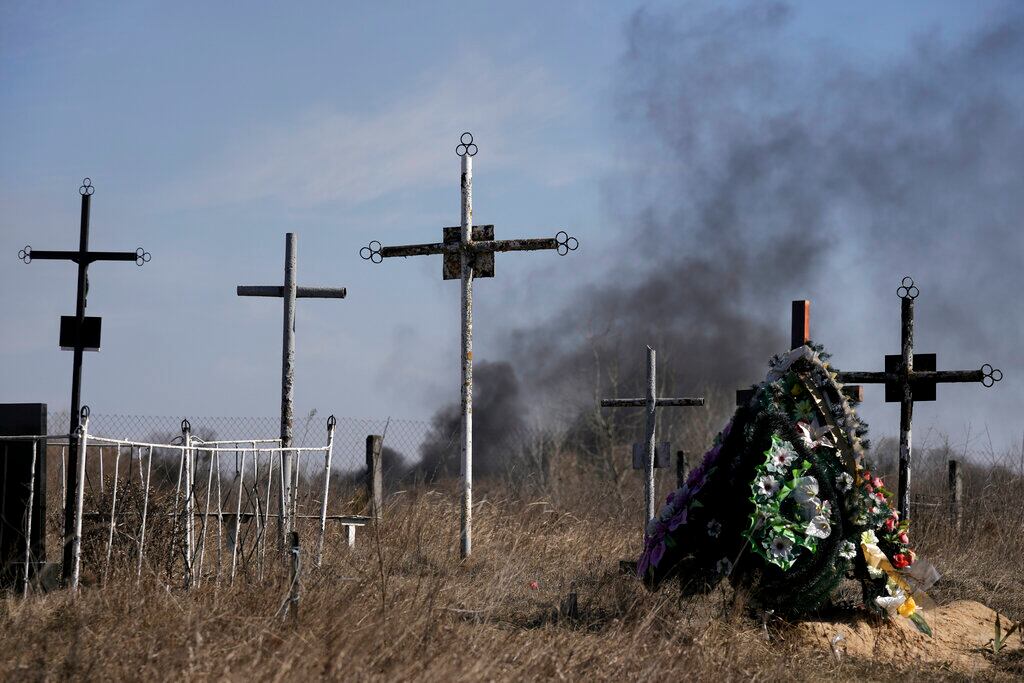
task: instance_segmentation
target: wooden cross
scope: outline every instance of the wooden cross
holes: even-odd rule
[[[796,349],[810,342],[810,300],[793,300],[791,306],[791,349]],[[863,387],[856,385],[844,385],[843,392],[852,403],[859,403],[863,401]],[[749,389],[736,390],[736,405],[746,405],[754,395],[754,389]]]
[[[296,285],[297,259],[297,234],[286,233],[286,244],[284,286],[237,286],[237,295],[283,298],[283,336],[280,435],[282,448],[291,448],[293,440],[294,361],[295,357],[295,304],[297,298],[323,298],[342,299],[346,297],[346,288],[304,287]],[[282,451],[281,490],[279,505],[279,543],[284,547],[285,533],[294,530],[294,482],[292,474],[292,464],[293,454],[289,451]]]
[[[645,448],[644,455],[646,512],[644,524],[645,530],[647,523],[655,516],[655,495],[654,476],[656,448],[655,434],[656,416],[656,407],[675,407],[704,406],[706,400],[702,397],[694,398],[660,398],[656,396],[656,354],[654,349],[647,346],[647,395],[642,398],[623,398],[602,399],[600,403],[601,407],[644,407],[646,412]]]
[[[472,225],[472,159],[478,151],[471,134],[467,132],[462,134],[456,153],[461,159],[461,226],[443,228],[443,242],[400,246],[383,246],[376,239],[360,250],[361,258],[380,264],[384,258],[443,254],[442,269],[443,279],[461,279],[461,459],[463,483],[463,492],[461,508],[461,557],[467,557],[471,554],[472,500],[472,398],[473,378],[472,351],[473,279],[479,277],[494,277],[495,252],[543,250],[556,250],[560,256],[578,249],[578,241],[563,231],[559,231],[554,238],[494,240],[494,225]]]
[[[921,293],[910,276],[903,278],[897,293],[901,300],[901,355],[885,355],[884,372],[839,372],[837,378],[840,382],[855,382],[886,385],[886,402],[901,402],[898,498],[898,507],[901,518],[908,519],[910,511],[909,491],[911,473],[910,468],[912,447],[911,428],[914,401],[936,401],[936,384],[941,383],[981,382],[987,388],[1002,380],[1002,372],[987,363],[977,370],[937,371],[936,354],[914,354],[914,301]]]
[[[77,436],[80,422],[81,378],[83,351],[99,351],[101,317],[85,317],[88,289],[88,266],[96,261],[133,261],[140,267],[151,260],[151,254],[140,247],[132,252],[118,252],[88,251],[91,198],[95,190],[89,178],[84,178],[79,190],[81,197],[80,230],[79,248],[75,251],[55,251],[35,250],[26,245],[18,254],[20,260],[27,264],[34,260],[59,260],[72,261],[78,265],[76,293],[76,316],[62,316],[60,330],[60,348],[74,351],[72,381],[67,472],[69,477],[66,489],[64,528],[64,538],[70,540],[73,536],[75,501],[77,487],[78,459]],[[73,567],[72,549],[70,543],[64,546],[62,574],[65,581],[70,580]]]

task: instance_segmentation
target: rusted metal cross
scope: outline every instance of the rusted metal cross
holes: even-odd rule
[[[955,383],[978,382],[989,388],[1002,379],[1002,372],[987,363],[977,370],[937,371],[936,354],[914,354],[914,301],[921,293],[910,276],[903,278],[897,293],[901,300],[901,355],[885,355],[884,372],[839,372],[837,378],[841,383],[854,382],[869,384],[884,384],[886,402],[901,402],[898,498],[898,507],[901,518],[908,519],[910,511],[909,493],[911,472],[912,435],[911,429],[913,406],[916,401],[936,401],[936,383]]]
[[[702,397],[692,398],[658,398],[656,386],[656,351],[648,345],[647,350],[647,395],[642,398],[623,398],[602,399],[600,403],[601,407],[644,407],[646,412],[646,421],[643,463],[645,471],[645,515],[644,528],[655,515],[655,494],[654,475],[657,448],[655,431],[656,425],[656,407],[677,407],[704,406],[706,400]],[[665,444],[663,448],[666,454],[671,450]]]
[[[494,240],[494,225],[472,225],[472,160],[478,150],[469,132],[462,134],[456,151],[461,160],[461,226],[443,228],[443,242],[437,243],[397,246],[383,246],[376,239],[360,250],[360,257],[378,264],[385,258],[443,254],[442,271],[443,279],[461,279],[461,465],[463,480],[463,492],[461,508],[461,557],[467,557],[471,554],[472,502],[472,400],[473,378],[472,352],[473,278],[494,277],[495,252],[555,250],[561,256],[578,249],[578,241],[563,231],[559,231],[554,238]]]
[[[78,454],[77,441],[80,422],[81,383],[83,351],[99,351],[100,343],[101,317],[85,317],[88,291],[88,266],[96,261],[129,261],[141,266],[150,261],[151,255],[140,247],[130,252],[105,252],[89,250],[89,237],[91,198],[95,190],[89,178],[84,178],[79,190],[81,196],[80,239],[78,251],[53,251],[35,250],[26,245],[17,255],[26,265],[34,260],[62,260],[75,262],[78,266],[75,316],[62,316],[60,330],[60,345],[62,349],[74,351],[67,470],[68,474],[65,505],[64,538],[70,540],[73,536],[75,501],[78,473]],[[63,550],[63,564],[62,575],[65,582],[70,580],[73,567],[72,548],[69,542]]]
[[[291,448],[293,440],[294,363],[295,357],[295,304],[297,298],[325,298],[342,299],[346,297],[346,288],[304,287],[296,285],[297,257],[297,234],[286,233],[285,272],[284,285],[258,286],[237,286],[237,295],[283,298],[283,336],[280,434],[282,448]],[[290,451],[282,451],[281,474],[281,492],[279,504],[279,544],[284,548],[285,534],[294,529],[294,479],[292,475],[293,455]]]

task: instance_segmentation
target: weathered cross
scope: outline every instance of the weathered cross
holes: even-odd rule
[[[704,406],[706,400],[702,397],[692,398],[660,398],[656,396],[656,351],[648,345],[647,350],[647,395],[642,398],[624,398],[602,399],[600,403],[601,407],[645,407],[646,423],[643,465],[645,472],[645,492],[646,512],[644,526],[655,516],[655,496],[654,473],[655,467],[660,464],[656,461],[657,451],[663,450],[666,456],[660,466],[667,467],[670,448],[667,444],[660,447],[655,443],[656,407],[675,407]]]
[[[578,249],[578,241],[563,231],[558,232],[555,238],[494,240],[494,225],[472,225],[472,159],[478,150],[469,132],[462,134],[456,151],[461,160],[461,226],[443,228],[443,242],[437,243],[397,246],[383,246],[376,240],[360,250],[361,258],[379,264],[384,258],[439,254],[443,255],[443,279],[461,279],[461,465],[463,480],[463,493],[461,509],[461,555],[466,558],[471,554],[472,500],[472,389],[473,377],[472,354],[472,302],[474,277],[494,277],[495,252],[542,250],[556,250],[561,256]]]
[[[73,366],[67,471],[69,477],[66,489],[64,528],[64,538],[70,541],[73,536],[75,497],[77,489],[78,458],[77,437],[80,420],[81,376],[84,350],[99,351],[100,341],[101,317],[85,317],[88,289],[88,268],[91,263],[99,261],[133,261],[139,266],[150,261],[151,255],[140,247],[132,252],[114,252],[88,251],[91,198],[95,190],[89,178],[85,178],[79,189],[81,197],[80,232],[79,248],[75,251],[54,251],[32,250],[31,246],[25,246],[19,253],[19,258],[27,264],[34,260],[63,260],[75,262],[78,266],[76,296],[76,316],[62,316],[60,328],[60,348],[74,351]],[[63,577],[65,581],[70,580],[73,567],[72,549],[69,542],[63,549]]]
[[[1002,380],[1002,372],[987,363],[977,370],[937,371],[936,354],[914,354],[914,302],[920,293],[911,277],[904,277],[897,292],[901,300],[901,355],[885,355],[884,372],[839,372],[837,378],[840,382],[858,382],[866,384],[884,384],[886,402],[901,402],[898,498],[898,506],[901,519],[909,518],[910,506],[909,493],[912,444],[911,427],[914,401],[935,401],[937,383],[953,383],[980,382],[987,388]]]
[[[277,297],[283,299],[283,337],[280,432],[281,448],[292,448],[293,436],[294,361],[295,357],[295,306],[297,298],[325,298],[344,299],[347,293],[345,288],[311,287],[298,286],[296,282],[297,260],[297,234],[286,233],[286,244],[284,285],[256,286],[237,286],[237,296]],[[279,541],[283,549],[286,532],[294,530],[294,480],[292,475],[293,455],[288,451],[282,451],[281,488],[279,506]]]

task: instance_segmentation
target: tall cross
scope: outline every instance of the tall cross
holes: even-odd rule
[[[85,178],[79,189],[81,197],[80,232],[79,248],[75,251],[54,251],[32,250],[31,246],[26,246],[17,254],[26,265],[33,260],[63,260],[75,262],[78,266],[76,294],[76,313],[74,317],[62,315],[60,330],[60,345],[62,349],[74,351],[73,366],[67,471],[69,477],[66,489],[64,528],[64,538],[70,540],[73,536],[75,493],[77,489],[78,458],[77,437],[80,420],[81,375],[84,350],[99,351],[101,317],[85,317],[88,289],[88,266],[96,261],[134,261],[138,267],[151,260],[151,255],[140,247],[133,252],[110,252],[92,251],[88,250],[91,200],[94,190],[90,178]],[[63,564],[62,573],[65,581],[70,580],[73,567],[72,549],[70,543],[63,548]]]
[[[897,402],[901,403],[898,498],[898,506],[901,519],[909,518],[910,506],[909,496],[912,443],[911,426],[914,401],[936,401],[936,384],[941,383],[981,382],[987,388],[1002,380],[1002,372],[987,363],[977,370],[937,371],[936,354],[914,354],[914,301],[921,293],[910,276],[903,278],[897,293],[901,300],[901,355],[885,355],[883,372],[839,372],[837,378],[840,382],[858,382],[868,384],[884,384],[886,402]]]
[[[702,397],[692,398],[660,398],[656,396],[656,351],[648,345],[647,350],[647,392],[644,398],[621,398],[603,399],[600,402],[601,407],[645,407],[646,421],[644,453],[646,517],[644,527],[655,516],[655,492],[654,477],[656,449],[655,433],[656,423],[656,407],[675,407],[704,406],[706,400]],[[669,450],[666,446],[665,451]]]
[[[297,234],[286,233],[286,244],[284,285],[254,286],[237,286],[237,296],[277,297],[283,299],[283,333],[280,428],[281,447],[286,449],[292,447],[293,437],[294,362],[295,358],[295,306],[297,298],[325,298],[342,299],[346,297],[346,288],[312,287],[298,286],[296,282],[297,260]],[[292,475],[292,452],[282,450],[281,491],[279,503],[279,541],[284,548],[285,533],[294,529],[294,481]]]
[[[473,281],[475,277],[494,277],[495,252],[555,250],[562,256],[578,248],[578,241],[561,230],[554,238],[494,240],[494,225],[472,225],[472,159],[478,151],[471,134],[467,132],[462,134],[456,153],[461,159],[461,226],[443,228],[443,242],[437,243],[397,246],[383,246],[376,239],[360,250],[361,258],[379,264],[384,258],[439,254],[443,255],[442,271],[443,279],[461,279],[461,458],[463,482],[461,513],[461,557],[467,557],[471,554],[472,500],[472,390],[473,376],[472,353],[472,314]]]

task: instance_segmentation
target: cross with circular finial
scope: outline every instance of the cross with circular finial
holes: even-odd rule
[[[136,255],[136,262],[137,266],[142,266],[147,263],[151,260],[151,254],[147,251],[145,251],[142,247],[138,247],[135,253]]]
[[[31,263],[32,257],[32,250],[31,246],[27,245],[22,249],[18,252],[18,258],[26,264]]]
[[[919,296],[920,291],[916,286],[912,277],[906,275],[902,280],[901,284],[897,291],[898,296],[902,299],[915,299]]]
[[[994,367],[990,364],[986,363],[980,368],[983,376],[981,382],[987,389],[1003,379],[1003,374],[1000,369]]]
[[[79,189],[81,196],[91,196],[94,192],[95,189],[92,183],[90,178],[87,177],[83,179],[82,184]]]
[[[457,146],[456,151],[458,156],[474,156],[479,151],[473,140],[473,135],[469,132],[464,132],[460,137],[460,144]]]
[[[567,255],[571,251],[578,249],[579,244],[577,238],[570,236],[566,231],[559,231],[555,236],[557,253],[561,256]]]

